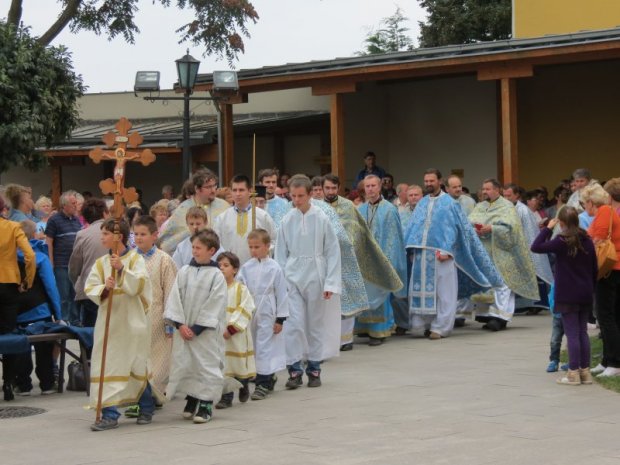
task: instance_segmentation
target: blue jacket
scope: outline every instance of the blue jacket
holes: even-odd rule
[[[35,282],[32,288],[27,292],[22,295],[22,302],[30,302],[34,301],[38,303],[25,311],[19,314],[17,320],[18,324],[26,324],[46,319],[50,319],[53,313],[56,320],[61,320],[62,318],[59,292],[56,283],[52,267],[48,255],[48,248],[44,241],[33,239],[29,242],[35,254],[36,260],[36,269]],[[24,259],[21,251],[18,251],[18,261],[21,265]]]

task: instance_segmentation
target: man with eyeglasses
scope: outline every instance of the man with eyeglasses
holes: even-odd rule
[[[186,225],[186,214],[188,209],[195,206],[202,207],[207,214],[207,225],[213,225],[215,218],[231,206],[224,200],[216,197],[216,191],[218,182],[217,177],[211,170],[205,168],[195,172],[192,176],[192,181],[195,191],[194,195],[179,205],[174,211],[172,216],[160,234],[159,239],[161,249],[170,254],[174,252],[178,244],[183,240],[188,237],[190,233]]]

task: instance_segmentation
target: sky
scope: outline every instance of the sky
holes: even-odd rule
[[[251,38],[244,38],[245,51],[234,65],[237,70],[351,56],[364,47],[364,40],[369,30],[378,25],[382,18],[392,15],[399,5],[408,19],[409,35],[416,40],[419,33],[418,21],[425,19],[425,11],[419,7],[417,0],[402,0],[398,3],[384,0],[252,0],[260,18],[256,24],[249,27]],[[142,0],[135,21],[141,31],[133,45],[126,43],[121,36],[111,41],[86,30],[73,35],[67,28],[54,40],[53,45],[63,44],[72,52],[75,71],[82,76],[89,93],[132,91],[136,70],[161,71],[160,87],[168,90],[176,80],[175,60],[183,56],[188,46],[191,55],[201,61],[199,73],[207,73],[217,70],[229,69],[227,61],[203,56],[203,50],[199,47],[178,43],[179,35],[174,31],[191,19],[191,12],[154,5],[152,0]],[[24,0],[23,23],[32,27],[33,35],[42,35],[61,12],[60,3],[54,0]],[[0,17],[6,17],[11,0],[0,0]]]

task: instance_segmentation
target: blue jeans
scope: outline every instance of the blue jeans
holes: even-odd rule
[[[147,385],[138,402],[140,410],[140,414],[148,414],[153,415],[155,408],[151,387],[148,382]],[[106,419],[110,419],[117,420],[121,415],[116,406],[110,406],[102,409],[102,418]]]
[[[298,361],[288,366],[287,367],[290,376],[298,376],[304,372],[302,364],[302,361]],[[318,372],[320,375],[321,369],[321,361],[307,361],[306,364],[306,371],[305,369],[306,374],[313,372]]]
[[[552,330],[550,342],[550,353],[549,360],[559,362],[560,358],[560,354],[562,342],[562,338],[564,337],[564,329],[563,325],[562,318],[558,317],[554,315],[552,318]]]
[[[80,325],[80,320],[78,310],[75,301],[75,291],[72,283],[70,280],[68,272],[68,267],[54,267],[54,274],[58,290],[60,295],[62,319],[66,322],[75,325]]]

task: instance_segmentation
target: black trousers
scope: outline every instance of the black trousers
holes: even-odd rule
[[[51,390],[54,384],[54,363],[53,354],[54,342],[42,342],[34,344],[36,365],[35,372],[40,384],[41,391]],[[14,371],[15,375],[15,384],[19,387],[21,391],[30,391],[33,387],[31,377],[33,369],[32,353],[14,355],[15,359]]]
[[[603,341],[603,358],[601,362],[603,366],[609,367],[620,368],[620,270],[615,270],[606,278],[601,279],[597,282],[595,299],[597,318],[600,328]]]
[[[16,328],[16,324],[18,312],[18,297],[19,293],[17,284],[11,283],[0,283],[0,334],[4,334],[9,333]],[[3,373],[3,380],[5,384],[13,382],[15,374],[15,354],[3,355],[2,361]]]

